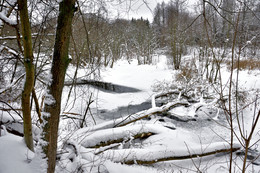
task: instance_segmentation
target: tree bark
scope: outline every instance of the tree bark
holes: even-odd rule
[[[20,13],[21,27],[22,33],[23,39],[22,37],[23,42],[24,52],[24,64],[26,72],[26,77],[24,87],[22,94],[22,109],[23,113],[24,129],[24,139],[26,144],[29,149],[33,151],[34,150],[33,143],[32,131],[31,116],[30,99],[30,95],[32,91],[34,82],[34,72],[33,57],[32,44],[31,35],[31,31],[28,14],[27,4],[27,0],[18,0],[18,9]]]
[[[56,154],[57,146],[58,130],[60,114],[61,104],[61,100],[62,92],[66,70],[70,62],[68,54],[69,43],[71,34],[71,28],[73,16],[75,9],[75,0],[62,0],[59,5],[59,13],[56,31],[56,35],[54,49],[53,59],[51,71],[51,75],[52,75],[50,83],[45,99],[44,113],[42,114],[43,118],[43,140],[47,142],[46,145],[43,145],[42,148],[46,156],[48,164],[47,173],[54,173],[55,169],[56,161]]]

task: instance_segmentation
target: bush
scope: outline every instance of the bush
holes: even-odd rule
[[[239,69],[242,70],[259,70],[260,68],[260,60],[254,59],[243,59],[245,60],[240,60],[238,65],[238,61],[235,61],[234,64],[234,69],[237,69],[239,64]],[[231,61],[228,61],[226,62],[229,70],[231,69]]]

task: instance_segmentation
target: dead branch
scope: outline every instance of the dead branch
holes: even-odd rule
[[[159,109],[153,109],[146,111],[149,113],[145,113],[141,116],[139,116],[133,117],[137,114],[132,115],[134,116],[129,116],[127,117],[123,120],[114,126],[115,127],[119,127],[124,126],[137,121],[148,117],[155,114],[161,114],[167,112],[172,109],[179,106],[189,106],[190,104],[186,102],[173,102],[158,108]]]
[[[92,92],[87,103],[87,107],[84,114],[80,127],[81,128],[83,128],[84,122],[85,124],[86,116],[89,109],[90,111],[90,105],[95,101],[93,100],[92,99]],[[93,116],[92,117],[92,113],[91,116],[96,126],[96,122]]]
[[[23,119],[22,115],[8,103],[4,101],[0,100],[0,102],[5,104],[6,105],[12,110],[22,119]],[[13,117],[14,121],[15,121],[15,120]]]
[[[38,118],[41,124],[43,122],[41,118],[41,108],[40,110],[38,99],[36,95],[35,88],[33,88],[32,91],[32,96],[34,100],[37,114],[38,114]]]
[[[14,109],[8,108],[4,108],[0,107],[0,110],[3,111],[10,111],[14,110],[18,111],[22,111],[22,109],[20,108],[12,108]]]
[[[78,115],[80,116],[82,115],[77,113],[71,112],[63,112],[63,114]]]

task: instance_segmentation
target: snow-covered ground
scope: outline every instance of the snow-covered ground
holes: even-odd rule
[[[11,134],[7,134],[5,135],[0,137],[0,172],[3,173],[15,173],[19,172],[24,173],[35,173],[35,169],[37,165],[28,164],[31,162],[31,161],[34,155],[26,146],[23,140],[23,138],[15,136]]]
[[[125,106],[131,104],[139,104],[151,98],[153,93],[151,88],[154,83],[160,81],[172,81],[172,69],[169,69],[166,64],[167,60],[165,56],[160,56],[160,62],[155,65],[138,65],[136,60],[131,61],[130,65],[127,60],[123,60],[117,63],[112,69],[108,69],[104,71],[102,71],[101,75],[104,81],[122,85],[127,86],[133,87],[141,90],[141,92],[133,93],[115,94],[107,95],[107,93],[100,93],[100,97],[104,101],[100,103],[104,109],[112,109],[121,106]]]
[[[115,84],[136,88],[141,92],[125,93],[118,93],[102,91],[92,87],[83,86],[79,86],[72,90],[72,98],[66,108],[63,108],[63,112],[72,113],[83,115],[91,92],[92,92],[94,102],[91,106],[94,118],[99,125],[93,126],[93,119],[88,115],[88,127],[79,130],[74,133],[73,122],[68,126],[69,119],[62,119],[60,129],[60,146],[64,144],[61,143],[69,138],[68,143],[75,145],[78,151],[79,155],[74,155],[70,148],[66,148],[68,153],[63,155],[57,169],[57,173],[64,172],[74,172],[80,167],[84,168],[86,172],[94,172],[124,173],[177,172],[194,172],[198,171],[214,173],[228,172],[228,168],[229,154],[220,154],[183,160],[161,162],[148,166],[126,165],[119,163],[122,160],[128,161],[142,159],[146,161],[159,159],[162,157],[183,156],[193,154],[201,154],[219,149],[224,149],[229,148],[225,140],[228,140],[229,132],[226,128],[217,124],[224,122],[224,118],[212,116],[216,122],[210,121],[204,113],[199,114],[203,117],[199,117],[194,121],[173,121],[164,116],[164,122],[156,116],[150,120],[140,121],[132,125],[128,125],[123,127],[112,128],[120,119],[114,120],[110,120],[114,117],[107,117],[101,116],[97,110],[110,111],[117,114],[117,108],[132,105],[137,105],[147,101],[150,102],[153,97],[152,85],[159,82],[171,82],[175,73],[167,64],[166,56],[156,56],[157,62],[152,65],[138,65],[136,59],[129,62],[125,60],[119,60],[112,69],[108,68],[101,69],[101,80]],[[39,164],[32,153],[25,146],[22,138],[9,134],[5,131],[1,129],[0,146],[0,173],[14,173],[18,172],[22,173],[39,172]],[[240,87],[248,92],[249,98],[253,98],[254,90],[260,89],[259,71],[244,71],[240,72]],[[190,115],[188,118],[196,118],[194,112],[200,105],[206,104],[202,101],[191,106],[187,110],[185,106],[175,108],[173,113],[183,117]],[[120,138],[124,138],[123,142],[118,146],[116,150],[106,150],[110,147],[113,147],[114,144],[97,149],[87,148],[106,140],[116,140]],[[155,134],[140,143],[135,143],[134,136],[141,132]],[[141,116],[166,107],[156,107],[151,103],[149,110],[142,112],[134,116]],[[248,168],[248,172],[260,172],[260,166],[252,165]],[[63,107],[65,104],[67,95],[70,87],[65,86],[63,96]],[[253,141],[257,141],[259,137],[260,126],[258,125],[256,131],[257,132],[253,137]],[[86,76],[85,69],[80,69],[77,77]],[[236,165],[242,165],[242,160],[236,156],[234,157]],[[223,70],[223,82],[228,80],[227,70]],[[70,76],[73,76],[75,68],[71,66],[68,71]],[[125,148],[130,142],[133,147]],[[176,128],[176,130],[168,128],[169,126]],[[238,168],[235,172],[242,172]],[[236,140],[235,146],[239,146]],[[99,152],[103,152],[99,155],[95,155]],[[249,126],[250,122],[244,123]],[[201,112],[206,111],[205,107]],[[73,162],[68,158],[73,158]],[[249,110],[248,113],[253,112]],[[213,112],[214,115],[217,111]]]

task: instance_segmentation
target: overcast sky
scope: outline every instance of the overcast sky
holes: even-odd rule
[[[123,3],[119,5],[117,5],[113,4],[112,8],[116,8],[117,13],[114,15],[117,17],[129,19],[135,18],[139,18],[143,17],[143,19],[149,19],[150,22],[154,21],[153,20],[153,11],[156,6],[157,3],[160,3],[164,1],[166,3],[170,1],[171,0],[128,0]],[[187,0],[187,8],[192,11],[194,8],[194,6],[198,0]],[[147,2],[145,5],[144,1]]]

